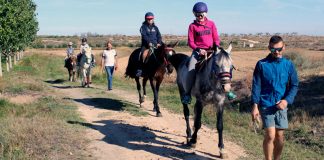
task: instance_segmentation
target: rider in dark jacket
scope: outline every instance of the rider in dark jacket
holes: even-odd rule
[[[148,54],[149,49],[153,47],[157,47],[161,46],[162,42],[162,38],[159,30],[157,26],[155,25],[154,20],[154,14],[150,12],[147,12],[145,15],[145,20],[142,25],[140,29],[142,45],[141,43],[141,52],[139,57],[139,61],[144,61],[139,63],[140,65],[138,70],[136,76],[140,77],[142,75],[142,71],[143,63]]]

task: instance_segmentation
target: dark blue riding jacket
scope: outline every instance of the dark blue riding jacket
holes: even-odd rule
[[[141,46],[145,46],[147,48],[149,47],[149,43],[151,43],[155,46],[162,43],[162,38],[160,32],[158,28],[154,23],[151,25],[150,26],[147,22],[143,22],[142,27],[141,25],[140,31],[142,38],[142,42]]]
[[[284,99],[289,103],[287,104],[292,104],[295,96],[297,94],[298,86],[298,76],[295,68],[292,62],[286,58],[282,58],[278,59],[274,58],[269,54],[267,57],[257,62],[253,75],[252,94],[251,98],[253,103],[258,104],[262,107],[272,107],[276,105],[276,103],[283,99]]]

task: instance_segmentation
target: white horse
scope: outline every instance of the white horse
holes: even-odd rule
[[[90,87],[89,79],[90,75],[92,58],[92,54],[91,47],[86,47],[84,48],[83,49],[81,53],[83,53],[82,54],[80,62],[81,79],[81,86],[84,87]]]

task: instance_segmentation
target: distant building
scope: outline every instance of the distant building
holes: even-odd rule
[[[250,47],[248,48],[252,48],[256,45],[254,44],[257,44],[261,42],[246,39],[240,39],[244,41],[243,44],[243,48]]]

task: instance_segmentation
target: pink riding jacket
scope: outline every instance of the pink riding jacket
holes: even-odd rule
[[[188,32],[188,43],[190,47],[194,50],[198,48],[207,49],[213,47],[213,44],[220,45],[220,38],[219,38],[216,26],[213,21],[209,20],[206,18],[204,22],[199,22],[195,20],[194,22],[190,24]]]

